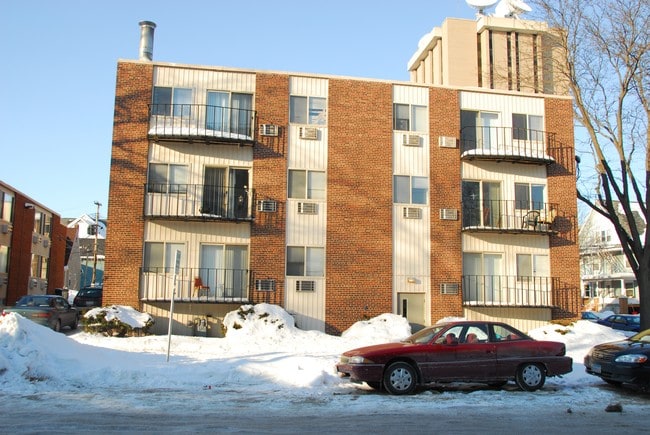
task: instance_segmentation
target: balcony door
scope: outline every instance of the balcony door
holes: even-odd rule
[[[502,302],[501,288],[502,272],[503,267],[502,260],[502,254],[498,253],[464,253],[463,258],[463,274],[465,277],[464,285],[466,293],[464,296],[467,302],[487,303],[488,304]]]
[[[217,216],[225,216],[225,190],[226,168],[210,167],[206,167],[204,171],[204,177],[201,213]]]
[[[206,129],[219,131],[229,134],[235,134],[250,137],[252,121],[251,117],[252,111],[252,95],[219,91],[208,91],[207,96],[206,119]]]
[[[200,263],[200,275],[204,284],[209,286],[210,297],[215,297],[218,299],[244,299],[247,295],[248,271],[248,250],[246,246],[233,246],[201,244]]]

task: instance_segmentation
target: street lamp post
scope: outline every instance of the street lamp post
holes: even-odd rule
[[[94,286],[96,282],[97,256],[98,240],[98,227],[99,209],[102,204],[97,201],[93,202],[97,206],[97,210],[95,218],[94,238],[93,257],[93,267],[91,283]]]

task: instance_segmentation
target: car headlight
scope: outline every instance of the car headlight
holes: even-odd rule
[[[625,354],[627,355],[622,355],[618,357],[614,360],[615,362],[624,363],[643,363],[647,362],[648,358],[646,355],[640,354]]]
[[[363,364],[372,363],[372,361],[371,361],[366,358],[362,356],[354,356],[350,357],[348,362],[351,364]]]

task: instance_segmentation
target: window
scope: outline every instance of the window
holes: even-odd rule
[[[611,240],[611,234],[609,230],[602,230],[600,236],[600,241],[604,243],[612,241]]]
[[[9,260],[9,255],[10,251],[8,246],[0,245],[0,273],[6,273],[8,272]]]
[[[250,94],[223,92],[224,91],[208,91],[207,95],[206,118],[206,128],[212,130],[222,131],[249,136],[251,136],[253,96]]]
[[[402,176],[394,175],[393,197],[394,203],[411,204],[419,204],[426,205],[428,196],[428,177],[406,176]]]
[[[32,256],[31,269],[30,273],[32,277],[43,279],[47,279],[48,273],[48,259],[43,256],[33,254]]]
[[[34,222],[34,226],[33,230],[37,233],[44,236],[49,236],[50,233],[52,216],[51,215],[37,210],[35,213]]]
[[[152,115],[177,116],[189,117],[191,112],[192,96],[192,89],[184,88],[158,87],[154,87],[153,100]]]
[[[286,272],[288,276],[324,276],[325,253],[324,248],[318,247],[287,247],[287,261]]]
[[[325,200],[326,182],[325,172],[319,171],[295,170],[289,170],[288,189],[289,187],[289,198],[302,199],[310,199]]]
[[[185,256],[185,247],[183,243],[160,242],[145,242],[143,272],[169,273],[173,273],[175,266],[175,256],[176,250],[181,250],[181,260],[184,260]]]
[[[513,139],[518,140],[543,141],[543,120],[542,116],[520,114],[512,113]]]
[[[393,129],[403,131],[412,131],[427,132],[428,130],[427,115],[427,106],[403,104],[394,103],[393,108]]]
[[[180,165],[159,163],[150,163],[149,168],[148,193],[187,193],[188,185],[188,166],[184,165]]]
[[[0,191],[0,219],[8,222],[12,222],[13,215],[14,201],[14,196],[6,192]]]
[[[327,120],[326,111],[326,99],[321,97],[290,96],[290,123],[321,125],[325,125]]]
[[[549,277],[549,263],[547,255],[521,254],[517,254],[517,279],[518,281],[532,277]]]
[[[499,133],[499,113],[461,110],[461,142],[464,150],[482,149],[485,150],[497,150],[501,139]]]
[[[520,183],[515,183],[515,208],[518,210],[544,210],[544,194],[545,186],[543,185]]]
[[[477,181],[462,181],[462,188],[463,226],[490,226],[495,227],[501,225],[501,187],[499,182]]]

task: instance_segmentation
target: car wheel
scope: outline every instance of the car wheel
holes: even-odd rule
[[[76,330],[78,326],[79,321],[79,317],[77,316],[75,316],[75,318],[72,324],[71,323],[71,328],[72,330]]]
[[[53,326],[52,330],[53,329],[56,332],[60,332],[61,330],[61,321],[62,320],[58,319],[57,320]]]
[[[515,379],[518,386],[525,391],[534,391],[540,389],[544,385],[546,376],[543,368],[539,364],[533,363],[524,363],[517,370]]]
[[[390,365],[386,370],[384,374],[384,387],[390,394],[399,395],[412,394],[415,390],[417,386],[417,373],[413,366],[404,362],[397,362]]]

